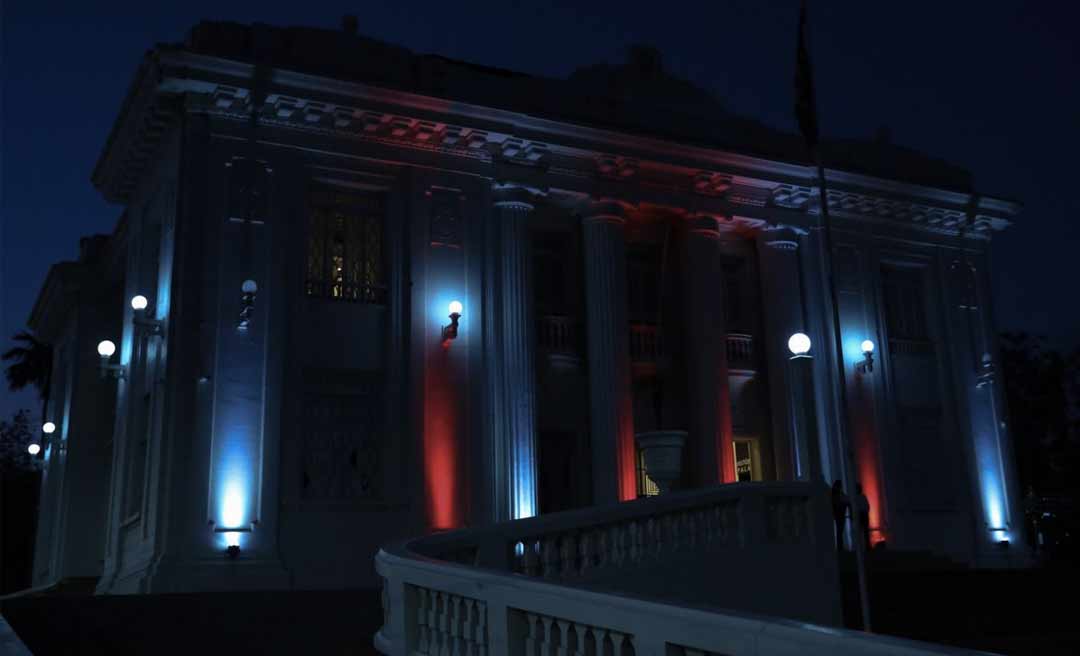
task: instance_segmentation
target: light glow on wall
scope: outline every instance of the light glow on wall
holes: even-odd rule
[[[456,528],[462,525],[460,510],[458,471],[458,428],[461,384],[456,375],[456,360],[461,349],[428,348],[425,369],[423,436],[425,483],[428,520],[432,529],[441,530]],[[441,335],[442,328],[446,323],[449,304],[454,298],[448,293],[436,294],[429,307],[429,313],[432,323],[432,334]],[[463,322],[459,336],[465,336],[467,328]]]

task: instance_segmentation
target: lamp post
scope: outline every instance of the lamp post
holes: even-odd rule
[[[789,394],[793,433],[794,437],[793,470],[797,479],[818,482],[823,480],[818,441],[813,383],[813,358],[810,354],[811,340],[805,333],[797,332],[788,339],[790,384]]]

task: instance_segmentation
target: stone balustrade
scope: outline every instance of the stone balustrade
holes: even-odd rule
[[[887,654],[902,656],[966,652],[829,627],[838,622],[839,596],[826,486],[806,483],[741,483],[437,534],[385,547],[376,558],[376,568],[384,582],[384,625],[374,639],[376,648],[386,655],[440,654],[532,656],[538,654],[625,656],[804,654]],[[816,615],[820,621],[812,625],[799,620]]]
[[[753,335],[741,333],[728,333],[726,337],[726,351],[728,367],[733,370],[743,370],[756,371],[758,367],[755,358]]]
[[[631,361],[635,363],[654,363],[664,354],[662,341],[656,324],[634,323],[630,325],[629,346]]]

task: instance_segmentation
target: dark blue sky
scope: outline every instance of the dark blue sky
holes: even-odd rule
[[[60,3],[9,0],[3,5],[3,85],[0,262],[0,349],[7,349],[9,336],[22,328],[50,263],[75,257],[80,235],[111,231],[121,208],[105,204],[89,183],[89,176],[142,53],[156,42],[181,40],[189,27],[202,19],[338,27],[342,14],[357,13],[361,33],[417,50],[541,75],[565,76],[580,64],[621,61],[626,45],[642,41],[660,47],[669,70],[713,91],[735,111],[794,132],[791,97],[798,0],[636,3],[628,2],[444,2],[431,5],[405,2],[149,2],[137,9],[135,1]],[[1080,12],[1074,3],[975,2],[811,2],[810,28],[822,129],[826,136],[870,136],[880,125],[891,127],[894,141],[969,168],[981,193],[1021,200],[1026,208],[1018,223],[995,243],[996,309],[1001,327],[1045,334],[1062,347],[1080,345],[1080,308],[1070,282],[1079,278],[1080,194],[1073,192],[1080,149],[1080,46],[1074,35]],[[29,395],[14,396],[0,388],[0,417],[18,406],[37,406]]]

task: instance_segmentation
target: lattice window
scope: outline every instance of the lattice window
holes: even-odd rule
[[[887,327],[890,340],[900,340],[916,342],[929,342],[926,312],[925,290],[922,270],[915,268],[891,267],[887,266],[882,268],[882,283]]]
[[[373,304],[386,304],[386,295],[383,228],[385,217],[384,195],[380,193],[349,192],[319,187],[311,193],[309,205],[308,239],[306,275],[306,292],[308,296]]]
[[[379,496],[381,485],[382,420],[380,395],[373,389],[359,393],[337,394],[309,394],[304,405],[303,464],[303,495],[305,499],[340,500],[371,498]]]

